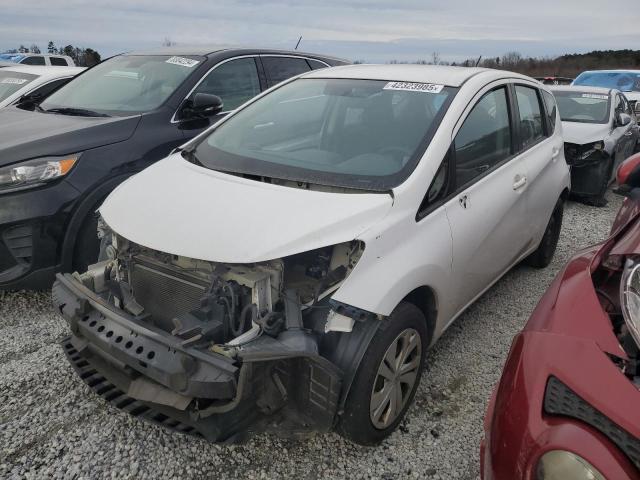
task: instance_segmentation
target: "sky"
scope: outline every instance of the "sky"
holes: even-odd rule
[[[458,61],[470,58],[499,56],[513,50],[528,56],[548,56],[608,49],[640,49],[640,9],[635,7],[637,0],[312,0],[50,0],[1,0],[0,5],[0,51],[34,43],[44,49],[50,39],[58,46],[70,45],[95,48],[105,57],[121,52],[144,48],[160,47],[165,37],[179,45],[239,45],[293,49],[299,36],[303,38],[299,49],[373,63],[381,62],[431,60],[435,51],[441,60]]]

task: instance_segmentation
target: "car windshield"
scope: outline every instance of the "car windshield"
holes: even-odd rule
[[[317,184],[377,191],[386,191],[400,184],[412,172],[436,130],[457,89],[440,85],[369,80],[337,79],[309,79],[301,78],[281,87],[243,109],[223,123],[197,145],[194,154],[197,160],[206,167],[216,170]]]
[[[16,53],[12,54],[0,54],[0,61],[19,63],[26,56],[19,54],[14,54]]]
[[[77,111],[85,110],[108,115],[128,115],[150,111],[160,106],[182,83],[190,75],[194,72],[204,59],[200,57],[188,57],[121,55],[108,60],[90,69],[55,92],[39,105],[45,110],[54,110],[63,111],[67,109]]]
[[[26,73],[7,71],[7,69],[0,69],[0,101],[4,100],[26,86],[39,76],[31,74]]]
[[[640,92],[640,72],[624,71],[613,72],[600,71],[584,72],[577,77],[572,85],[581,86],[593,86],[616,89],[625,92]]]
[[[610,112],[610,96],[607,94],[593,93],[577,91],[554,91],[558,107],[562,121],[586,123],[598,123],[603,124],[608,123]]]

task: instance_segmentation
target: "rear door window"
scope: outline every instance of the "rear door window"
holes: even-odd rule
[[[469,184],[482,175],[508,158],[511,154],[512,141],[507,93],[505,87],[501,87],[486,94],[474,107],[465,120],[455,138],[455,167],[456,187],[461,187]]]
[[[50,57],[50,59],[51,65],[56,66],[68,66],[66,59],[58,57]]]
[[[294,76],[310,71],[311,68],[305,59],[292,57],[277,57],[263,56],[262,61],[268,80],[268,85],[271,86],[275,85]]]
[[[545,91],[542,91],[544,102],[545,102],[548,127],[548,135],[551,136],[555,131],[556,122],[557,114],[557,104],[555,98],[552,94]]]
[[[213,69],[197,87],[192,94],[191,98],[198,93],[205,93],[219,96],[223,102],[223,111],[229,111],[234,110],[244,103],[260,93],[260,85],[256,63],[254,57],[234,59],[226,62]]]
[[[519,128],[522,144],[522,148],[526,149],[538,142],[541,139],[545,137],[544,132],[542,111],[537,89],[520,85],[515,86],[519,112]]]
[[[20,62],[21,64],[30,65],[45,65],[45,61],[44,57],[40,56],[29,56],[24,59],[24,60]]]

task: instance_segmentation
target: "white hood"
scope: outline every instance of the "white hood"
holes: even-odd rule
[[[318,192],[268,184],[218,172],[188,163],[179,153],[170,156],[124,182],[108,197],[100,209],[103,219],[116,233],[138,244],[160,251],[186,257],[216,262],[233,263],[251,263],[269,260],[356,239],[372,225],[382,219],[392,206],[393,200],[388,194]]]
[[[603,141],[610,135],[611,129],[610,124],[598,124],[562,121],[564,141],[568,143],[572,143],[581,145],[591,143],[598,141]]]

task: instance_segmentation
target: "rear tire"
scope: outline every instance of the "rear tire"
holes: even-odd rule
[[[561,230],[563,214],[564,201],[561,197],[557,202],[538,248],[524,260],[526,264],[535,268],[546,268],[551,262],[555,253]]]
[[[335,428],[340,435],[357,444],[368,446],[376,445],[390,435],[399,425],[412,402],[419,384],[424,365],[429,336],[424,315],[416,306],[410,303],[401,302],[392,313],[385,328],[380,328],[371,341],[360,364],[346,400],[344,412]]]

